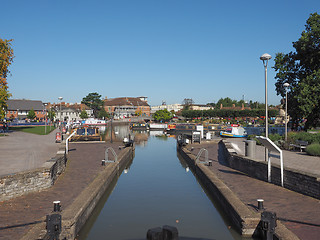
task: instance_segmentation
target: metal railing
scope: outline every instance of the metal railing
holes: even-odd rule
[[[208,150],[204,148],[200,149],[200,150],[196,157],[196,164],[199,162],[201,161],[199,160],[203,152],[205,152],[205,163],[209,163],[208,154]]]
[[[118,158],[118,157],[113,148],[112,147],[108,147],[105,152],[105,161],[108,162],[117,162]],[[109,160],[109,150],[111,151],[114,157],[114,160]]]

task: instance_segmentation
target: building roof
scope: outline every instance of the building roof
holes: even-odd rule
[[[119,98],[105,99],[104,102],[104,106],[129,106],[127,105],[136,106],[149,106],[147,102],[142,100],[138,97],[121,97]]]
[[[231,110],[251,110],[251,108],[249,107],[245,107],[243,103],[241,107],[239,106],[236,107],[234,103],[232,106],[233,107],[223,107],[222,103],[220,106],[220,109]]]
[[[19,109],[19,111],[28,111],[32,109],[38,111],[42,111],[43,109],[43,105],[42,101],[36,100],[29,100],[21,99],[23,100],[17,99],[10,99],[7,101],[8,107],[7,109],[10,111],[15,111]]]

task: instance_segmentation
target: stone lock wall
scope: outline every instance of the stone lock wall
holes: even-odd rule
[[[268,175],[268,169],[267,162],[261,162],[255,161],[247,157],[236,154],[229,142],[224,141],[220,141],[221,146],[224,146],[226,159],[230,167],[234,169],[238,170],[249,175],[250,176],[264,181],[268,181],[267,177]],[[314,175],[293,169],[287,168],[284,171],[284,187],[291,190],[319,199],[320,199],[320,178]],[[271,170],[271,183],[281,186],[281,170],[279,165],[273,163]]]
[[[62,143],[55,157],[45,162],[42,167],[35,169],[12,174],[3,176],[0,177],[0,201],[4,201],[16,197],[20,196],[27,193],[38,191],[51,187],[54,183],[58,176],[64,171],[66,164],[67,159],[65,152],[65,143]]]

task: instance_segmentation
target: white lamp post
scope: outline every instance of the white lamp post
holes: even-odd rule
[[[60,118],[59,116],[60,123],[61,125],[61,115],[62,117],[61,110],[61,102],[63,98],[64,97],[58,97],[58,98],[60,102]]]
[[[286,93],[286,101],[285,106],[286,104],[285,109],[285,142],[287,142],[287,97],[288,87],[291,85],[288,83],[284,83],[283,86],[285,87]]]
[[[47,103],[44,103],[44,113],[45,127],[45,135],[46,133],[46,109]]]
[[[260,60],[264,61],[263,62],[263,63],[265,70],[265,134],[267,139],[268,137],[268,110],[267,93],[267,72],[268,60],[272,59],[271,58],[271,54],[270,56],[267,52],[260,57]],[[267,162],[268,158],[268,150],[266,147],[265,152],[265,159]]]

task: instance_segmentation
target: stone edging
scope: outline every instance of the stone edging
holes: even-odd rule
[[[47,161],[39,168],[1,176],[0,179],[0,201],[4,201],[29,193],[43,190],[52,186],[57,178],[64,170],[66,166],[67,158],[65,152],[65,141],[60,144],[59,148],[55,157]]]
[[[320,199],[320,180],[319,176],[294,169],[285,167],[284,172],[284,187],[290,190],[318,199]],[[238,170],[260,180],[268,181],[267,177],[268,167],[266,162],[256,161],[245,156],[239,155],[237,154],[230,143],[226,140],[222,140],[219,144],[223,146],[226,155],[226,159],[230,167],[234,169]],[[279,164],[273,163],[271,167],[271,183],[281,186],[281,172]]]
[[[126,166],[129,161],[133,159],[134,152],[134,148],[127,147],[121,151],[118,157],[118,162],[114,163],[107,163],[104,170],[101,171],[96,177],[75,199],[71,205],[61,212],[62,218],[62,231],[60,235],[60,239],[74,239],[85,223],[90,216],[95,207],[112,181],[115,177],[120,175],[122,170]],[[40,239],[44,239],[46,234],[46,229],[45,217],[43,217],[43,223],[38,224],[29,231],[26,235],[21,238],[21,240]]]
[[[236,228],[244,237],[251,237],[257,234],[257,228],[260,223],[260,213],[250,210],[229,188],[206,166],[202,164],[195,164],[195,156],[189,151],[185,148],[179,149],[178,150],[182,156],[188,163],[202,183],[206,186],[207,190],[212,194],[222,207],[224,212],[225,212]],[[297,240],[300,239],[289,230],[278,220],[276,231],[276,238],[280,240]]]

